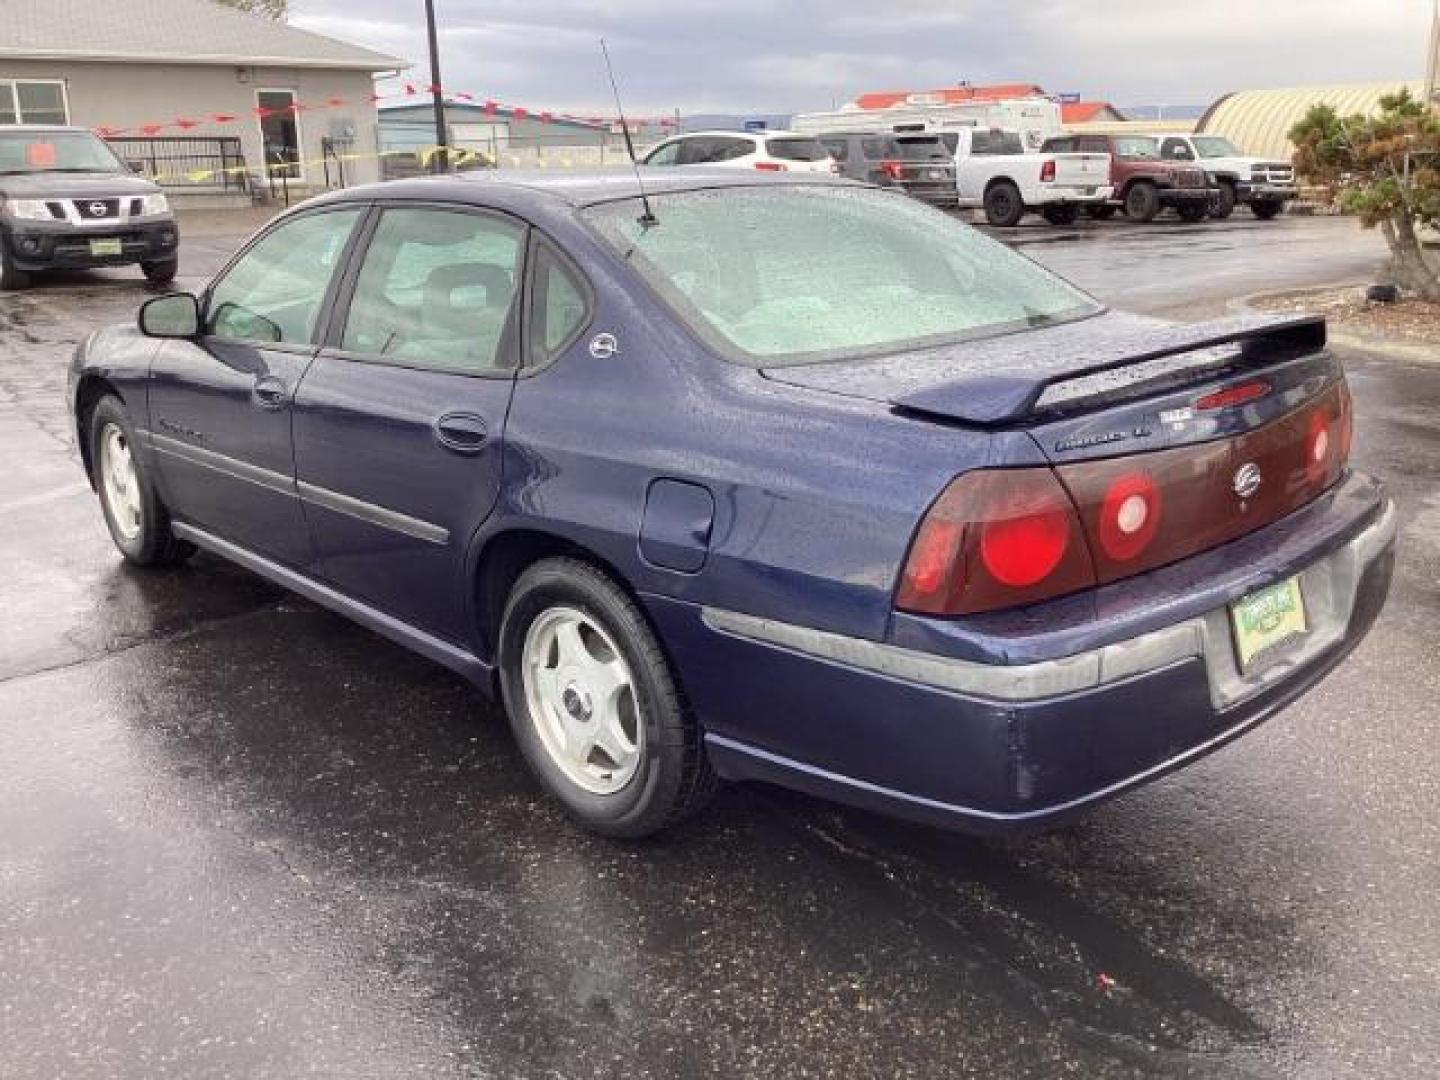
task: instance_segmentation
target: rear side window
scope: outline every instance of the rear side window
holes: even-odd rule
[[[536,244],[533,262],[532,293],[529,326],[529,366],[537,367],[549,362],[567,347],[588,320],[590,313],[588,293],[575,273],[547,243]]]
[[[769,154],[777,159],[804,162],[814,162],[826,160],[829,156],[827,149],[819,140],[812,138],[772,138],[766,141]]]
[[[696,165],[723,162],[743,157],[754,152],[754,144],[747,139],[718,136],[698,136],[685,140],[677,162],[682,165]]]
[[[1070,138],[1051,138],[1045,140],[1041,147],[1041,152],[1052,153],[1065,153],[1074,151],[1076,147],[1076,141]]]
[[[1107,139],[1094,137],[1080,138],[1075,145],[1080,152],[1091,153],[1110,153],[1110,145]]]
[[[1024,153],[1023,143],[1019,135],[1013,132],[995,131],[978,131],[974,133],[972,144],[972,153],[979,155],[1003,155]]]
[[[492,216],[436,209],[386,209],[367,250],[351,302],[342,341],[345,351],[399,361],[411,366],[466,373],[489,373],[508,368],[501,346],[514,295],[524,230],[512,221]]]

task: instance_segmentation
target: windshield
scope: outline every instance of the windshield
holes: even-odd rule
[[[829,151],[816,138],[772,138],[766,141],[770,156],[778,159],[805,162],[825,161],[829,156]]]
[[[1153,138],[1137,137],[1116,138],[1114,143],[1116,155],[1122,158],[1133,159],[1157,160],[1161,157],[1157,141]]]
[[[1214,158],[1239,156],[1239,152],[1227,138],[1211,136],[1200,137],[1196,136],[1191,140],[1201,158]]]
[[[1024,257],[947,216],[903,196],[870,189],[798,184],[784,188],[734,187],[650,196],[657,224],[643,226],[637,199],[590,206],[582,214],[696,332],[726,356],[763,366],[875,354],[990,335],[1074,319],[1100,310],[1093,300]]]
[[[6,131],[0,128],[0,174],[19,174],[53,172],[125,172],[125,167],[104,142],[90,132],[54,131]]]

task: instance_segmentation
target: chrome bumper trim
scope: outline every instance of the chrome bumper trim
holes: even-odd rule
[[[1344,546],[1319,559],[1299,573],[1313,625],[1303,648],[1246,677],[1237,670],[1230,634],[1228,605],[1197,617],[1111,645],[1062,658],[1023,665],[997,665],[940,656],[707,606],[701,619],[713,630],[908,682],[999,701],[1031,701],[1096,688],[1164,668],[1193,657],[1206,661],[1214,707],[1223,709],[1266,689],[1338,642],[1346,630],[1363,571],[1395,540],[1396,508],[1388,501],[1376,520]]]

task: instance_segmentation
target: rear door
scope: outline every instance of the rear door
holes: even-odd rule
[[[311,556],[309,537],[295,492],[291,436],[292,398],[317,348],[323,317],[366,206],[323,208],[282,220],[259,238],[224,271],[206,294],[204,332],[197,340],[167,340],[155,355],[149,388],[150,438],[168,503],[180,517],[247,548],[296,567],[306,566]]]
[[[434,635],[463,644],[470,638],[464,563],[470,539],[495,505],[501,479],[503,432],[520,356],[519,300],[528,227],[513,217],[469,207],[386,204],[369,224],[365,248],[339,298],[326,345],[316,358],[297,395],[294,424],[298,489],[314,537],[319,574],[347,593]]]

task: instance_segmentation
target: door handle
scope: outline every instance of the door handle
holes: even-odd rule
[[[467,454],[477,453],[482,449],[488,438],[488,430],[485,420],[480,416],[468,413],[455,412],[443,415],[434,423],[434,434],[437,441],[446,448],[458,453]]]
[[[289,390],[286,384],[278,378],[273,376],[265,376],[257,379],[252,389],[252,393],[256,402],[260,407],[273,410],[283,409],[289,403]]]

